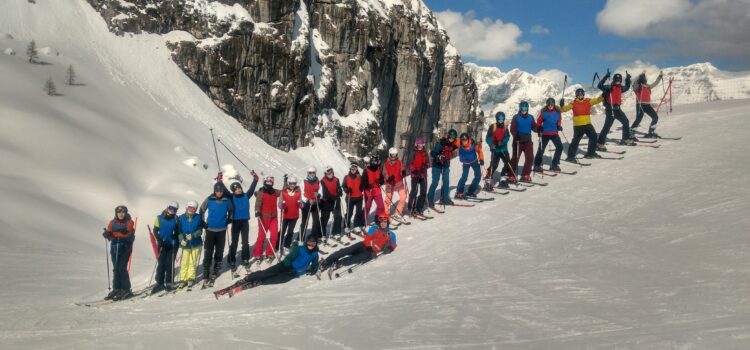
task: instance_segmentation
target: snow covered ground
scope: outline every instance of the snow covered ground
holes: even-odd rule
[[[0,151],[2,155],[0,221],[0,280],[0,342],[3,348],[159,348],[434,349],[747,349],[750,345],[750,239],[750,198],[746,135],[748,99],[679,106],[659,124],[661,134],[685,136],[682,141],[662,141],[661,149],[628,148],[625,161],[598,160],[575,176],[546,177],[549,186],[511,194],[473,208],[452,208],[432,221],[400,228],[398,251],[334,282],[305,277],[283,285],[265,286],[216,302],[210,292],[199,291],[87,309],[73,303],[106,295],[106,267],[100,230],[116,204],[126,203],[140,220],[131,275],[135,290],[147,284],[154,263],[144,228],[169,200],[199,199],[206,195],[216,170],[208,125],[253,168],[279,176],[313,164],[347,168],[342,158],[321,140],[314,147],[287,154],[270,148],[222,113],[170,61],[161,36],[147,35],[119,38],[108,33],[102,19],[83,1],[11,1],[0,15],[0,49],[12,48],[17,55],[0,55]],[[31,37],[47,54],[40,57],[47,65],[25,64],[23,53]],[[73,64],[83,86],[67,87],[61,83],[68,64]],[[46,97],[40,89],[50,75],[64,96]],[[220,157],[247,177],[247,172],[220,147]],[[230,284],[227,274],[216,285]]]

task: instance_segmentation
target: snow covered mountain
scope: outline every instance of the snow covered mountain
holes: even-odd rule
[[[481,107],[488,118],[498,111],[503,111],[508,115],[515,113],[519,102],[523,100],[529,101],[533,110],[541,108],[548,97],[560,98],[561,82],[557,82],[515,69],[505,73],[494,67],[481,67],[469,62],[466,66],[476,81]],[[664,79],[674,78],[673,89],[673,105],[679,105],[708,101],[750,98],[750,72],[731,72],[721,71],[709,63],[700,63],[684,67],[663,68]],[[660,70],[655,66],[636,62],[635,64],[618,68],[617,72],[624,74],[627,69],[634,77],[645,70],[650,81],[654,81]],[[574,84],[566,88],[565,96],[568,100],[573,97],[575,89],[582,87],[587,91],[587,95],[592,96],[599,93],[599,90],[588,85]],[[635,100],[633,93],[626,93],[623,104],[626,111],[634,109]],[[653,99],[657,104],[663,95],[663,88],[660,84],[653,89]]]
[[[325,1],[312,0],[190,1],[118,0],[87,0],[103,17],[112,31],[122,35],[149,33],[165,34],[181,30],[184,35],[175,36],[168,46],[175,62],[211,99],[218,107],[239,120],[242,125],[275,147],[286,150],[309,144],[313,137],[332,136],[346,152],[358,156],[367,155],[384,141],[389,145],[411,144],[420,134],[430,140],[434,130],[442,124],[454,124],[460,128],[477,118],[476,87],[465,71],[462,61],[435,17],[421,0],[347,0]],[[373,125],[377,131],[376,137],[370,134],[374,130],[354,125]]]

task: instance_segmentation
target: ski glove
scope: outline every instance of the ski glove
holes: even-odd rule
[[[186,247],[187,243],[185,240],[181,240],[180,243],[180,244],[182,247]]]
[[[401,175],[402,177],[406,177],[407,173],[405,169],[401,171]]]
[[[565,103],[565,99],[563,98],[562,97],[559,101],[559,104],[561,108],[564,107]]]
[[[392,253],[394,249],[393,248],[391,245],[387,245],[383,250],[384,255],[385,254],[389,254]]]
[[[558,131],[562,132],[563,131],[563,127],[562,126],[558,126]]]
[[[479,162],[480,166],[484,166],[485,163],[484,160],[480,160]]]
[[[192,234],[187,234],[185,239],[189,241],[192,240]]]
[[[261,211],[256,211],[255,214],[255,216],[260,218],[261,216]]]
[[[114,237],[112,233],[108,231],[105,230],[102,235],[103,235],[104,238],[111,241]]]

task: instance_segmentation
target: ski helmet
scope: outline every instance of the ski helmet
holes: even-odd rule
[[[219,192],[223,193],[225,188],[224,184],[222,182],[219,182],[215,183],[213,188],[215,193],[218,192]]]
[[[551,97],[549,97],[546,101],[546,105],[549,106],[553,106],[557,103],[555,103],[555,99]]]
[[[613,75],[613,82],[619,83],[622,82],[622,75],[619,73],[617,73]]]
[[[123,213],[128,214],[128,208],[124,205],[118,205],[115,209],[115,214],[119,213]]]
[[[355,162],[352,162],[350,165],[350,170],[358,170],[359,166],[360,165]]]
[[[415,141],[415,146],[425,146],[425,141],[423,137],[418,137]]]
[[[365,156],[363,159],[363,163],[367,164],[370,163],[370,159],[371,160],[369,156]]]
[[[392,158],[397,158],[398,156],[398,151],[395,147],[391,147],[388,152],[389,157]]]
[[[524,111],[528,111],[529,107],[529,103],[526,101],[521,101],[519,104],[519,110]]]
[[[269,175],[268,175],[264,177],[264,184],[268,184],[273,185],[275,180],[273,176]]]
[[[380,222],[385,221],[388,223],[390,223],[390,215],[386,212],[384,211],[377,214],[377,220]]]
[[[238,182],[234,182],[230,185],[230,189],[233,193],[234,192],[238,189],[240,189],[241,191],[242,187],[241,184]]]
[[[310,173],[317,173],[317,171],[315,167],[313,166],[312,166],[308,168],[307,172]]]
[[[647,78],[645,74],[643,73],[638,76],[638,80],[637,80],[639,84],[646,84],[647,82]]]
[[[495,114],[495,120],[498,122],[504,122],[506,118],[505,113],[501,111]]]
[[[576,97],[584,97],[585,95],[585,90],[583,88],[579,88],[575,90],[575,93]]]
[[[378,155],[374,155],[370,157],[370,164],[378,164],[380,163],[380,159]]]
[[[172,201],[168,203],[167,210],[170,211],[177,212],[178,208],[179,210],[179,205],[176,201]]]
[[[330,173],[328,172],[332,173],[334,172],[333,167],[329,165],[328,164],[325,168],[325,173]]]
[[[461,134],[460,137],[461,140],[464,141],[468,140],[470,138],[468,133],[465,132]]]
[[[296,185],[298,181],[297,177],[292,175],[288,178],[287,183],[290,185]]]
[[[451,139],[456,139],[458,136],[458,134],[456,130],[454,129],[450,129],[448,132],[448,137]]]
[[[191,200],[187,202],[187,204],[186,208],[192,208],[196,209],[198,208],[198,204],[197,201],[193,200]]]
[[[318,242],[317,238],[313,235],[309,235],[305,240],[306,243],[313,242],[317,244]]]

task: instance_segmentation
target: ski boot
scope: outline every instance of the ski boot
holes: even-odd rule
[[[449,206],[456,204],[449,198],[446,199],[440,202],[444,205]]]
[[[632,139],[625,139],[620,141],[619,144],[619,145],[628,146],[634,146],[636,145],[635,141],[631,138]]]
[[[527,175],[523,175],[520,180],[520,182],[528,183],[532,182],[532,180],[531,176]]]
[[[464,194],[462,193],[456,193],[454,198],[458,200],[464,200],[465,198]]]
[[[158,284],[154,286],[151,291],[151,294],[156,294],[160,292],[165,290],[165,286],[162,284]]]
[[[466,198],[477,198],[477,192],[475,191],[473,192],[467,192],[465,195]]]
[[[110,292],[106,297],[105,295],[104,300],[111,300],[117,295],[121,292],[120,291],[119,289],[115,289],[111,291]]]
[[[514,184],[518,182],[516,177],[514,176],[509,176],[507,177],[507,181],[508,183],[512,183]]]
[[[540,165],[534,165],[533,170],[533,172],[538,173],[543,173],[543,167]]]
[[[645,138],[654,139],[658,139],[660,137],[657,133],[653,132],[650,132],[643,137]]]
[[[587,153],[584,157],[584,158],[589,159],[601,159],[602,157],[598,154],[594,152],[589,154]]]
[[[603,144],[597,144],[596,149],[596,151],[607,152],[607,149],[605,145]]]
[[[236,272],[237,268],[236,262],[230,262],[230,269],[233,274]]]
[[[504,180],[501,180],[498,185],[499,188],[504,189],[508,189],[510,187],[508,181]]]
[[[561,172],[562,171],[560,167],[558,166],[560,165],[553,165],[551,166],[550,167],[550,171],[557,173]]]
[[[117,294],[115,294],[111,300],[115,301],[124,300],[133,297],[133,292],[129,289],[122,289],[124,290],[119,290]]]

